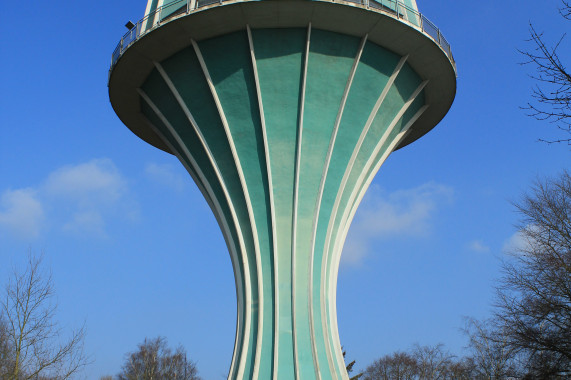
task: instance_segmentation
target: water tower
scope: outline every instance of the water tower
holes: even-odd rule
[[[228,247],[234,271],[237,296],[237,330],[228,379],[320,380],[347,379],[338,333],[336,311],[337,274],[342,247],[355,212],[375,174],[391,152],[413,142],[434,127],[450,109],[456,90],[456,70],[450,47],[438,29],[417,11],[416,0],[258,0],[148,0],[145,18],[130,27],[112,55],[109,83],[110,100],[117,115],[140,138],[160,149],[177,156],[197,184],[216,217]]]

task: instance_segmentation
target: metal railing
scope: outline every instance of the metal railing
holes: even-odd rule
[[[179,15],[191,13],[200,8],[214,4],[221,4],[226,1],[236,1],[234,0],[178,0],[158,8],[137,22],[133,28],[123,36],[112,54],[110,71],[111,71],[123,53],[135,42],[150,31],[158,27]],[[437,43],[446,54],[455,68],[455,62],[452,54],[450,45],[436,26],[423,15],[416,10],[403,3],[402,0],[342,0],[342,1],[354,3],[379,12],[388,14],[413,26],[427,35]]]

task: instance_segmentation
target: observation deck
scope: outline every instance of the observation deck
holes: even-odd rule
[[[153,10],[140,20],[123,36],[112,54],[110,72],[118,60],[131,45],[147,33],[169,22],[193,13],[202,11],[223,5],[247,2],[243,0],[178,0]],[[436,25],[415,9],[405,4],[400,0],[361,0],[333,0],[334,3],[350,5],[382,13],[404,22],[421,31],[439,45],[449,58],[452,65],[456,68],[450,45]],[[313,1],[323,1],[321,0],[309,0]]]
[[[438,27],[416,9],[399,0],[228,0],[178,0],[153,10],[135,24],[121,39],[112,53],[108,84],[111,102],[115,111],[123,122],[139,137],[163,151],[170,151],[140,117],[138,95],[133,90],[141,86],[146,77],[154,68],[153,61],[161,62],[189,44],[190,39],[201,40],[245,29],[247,24],[250,28],[281,28],[304,27],[311,23],[314,28],[360,37],[367,35],[369,40],[401,56],[408,56],[407,62],[423,79],[432,78],[424,91],[429,108],[415,123],[409,134],[395,149],[400,149],[416,140],[429,131],[442,119],[452,105],[456,92],[456,65],[450,45]]]

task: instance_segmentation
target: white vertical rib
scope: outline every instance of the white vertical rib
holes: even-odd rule
[[[389,154],[392,153],[396,145],[402,141],[410,132],[410,128],[426,110],[429,106],[424,104],[409,121],[393,141],[387,150],[383,154],[380,159],[375,165],[374,169],[368,173],[367,178],[364,184],[358,191],[359,194],[350,208],[351,210],[347,219],[343,226],[342,235],[341,233],[342,238],[336,246],[340,252],[341,251],[345,241],[349,228],[360,203],[362,200],[375,175],[388,157]],[[376,157],[385,141],[382,141],[377,145],[371,158]],[[338,267],[340,260],[336,262]]]
[[[310,266],[309,281],[309,313],[312,350],[317,379],[320,380],[321,378],[314,332],[315,328],[315,324],[313,312],[313,275],[314,265],[315,243],[316,235],[321,203],[332,154],[336,139],[338,130],[355,73],[368,37],[368,33],[363,38],[353,64],[344,92],[330,141],[322,174],[318,192],[318,196],[315,207],[316,211],[314,216],[312,230]],[[328,354],[329,367],[333,367],[332,357]],[[329,342],[328,333],[325,329],[324,334],[325,341]]]
[[[296,282],[296,253],[297,231],[297,215],[300,169],[303,129],[304,108],[306,84],[310,42],[311,36],[311,23],[309,23],[307,35],[302,82],[298,128],[296,150],[295,175],[294,184],[293,214],[292,218],[291,259],[291,299],[292,321],[292,333],[294,356],[294,365],[295,379],[299,380],[299,369],[298,362],[299,360],[297,342],[296,315],[295,298]]]
[[[339,248],[340,249],[344,246],[344,242],[353,219],[356,212],[365,194],[376,174],[390,153],[394,152],[394,148],[392,145],[396,145],[402,141],[411,131],[410,128],[426,110],[430,106],[425,105],[419,109],[416,114],[412,117],[399,134],[394,140],[390,147],[383,154],[382,158],[377,163],[372,171],[370,171],[364,185],[360,188],[359,193],[351,207],[351,211],[344,227],[343,238],[340,243]],[[375,148],[375,153],[372,157],[376,156],[380,150]]]
[[[382,166],[388,157],[394,150],[397,144],[405,138],[409,134],[410,130],[402,130],[391,143],[387,149],[382,155],[376,166],[375,164],[375,174],[381,166]],[[339,243],[334,247],[336,248],[335,252],[342,250],[350,226],[350,222],[343,226],[341,232],[342,237]],[[363,186],[363,190],[354,206],[352,209],[349,219],[352,220],[356,210],[358,209],[358,206],[370,183],[374,177],[372,174],[369,181]],[[339,259],[336,263],[336,270],[339,270],[340,258],[341,251],[339,254]],[[336,275],[333,287],[336,289],[337,285],[337,277]],[[336,296],[335,298],[335,307],[336,305]],[[423,109],[421,112],[425,111]],[[336,313],[336,307],[335,310]]]
[[[151,12],[151,7],[153,0],[148,0],[147,5],[145,12],[145,17],[148,17],[150,12]],[[148,18],[145,22],[145,26],[141,28],[143,29],[141,30],[146,30],[148,25]]]
[[[151,7],[153,0],[148,0],[148,1],[145,13],[145,17],[146,19],[142,28],[141,32],[146,31],[146,30],[154,27],[159,21],[159,14],[158,10],[160,5],[158,1],[157,5],[154,10]],[[153,19],[153,23],[149,26],[149,14],[154,11]],[[162,3],[163,0],[161,0],[161,5]]]
[[[326,295],[328,288],[326,282],[327,269],[331,266],[331,252],[329,252],[333,227],[336,217],[343,192],[358,153],[373,121],[379,109],[406,61],[408,57],[408,55],[401,58],[388,81],[374,106],[357,142],[342,179],[331,214],[328,226],[324,249],[325,258],[322,262],[322,292]],[[328,329],[328,324],[329,315],[326,308],[324,296],[321,301],[322,315],[326,316],[322,320],[322,325],[324,330]],[[332,355],[331,351],[331,345],[329,342],[326,346],[328,351],[328,355]],[[332,333],[338,336],[338,331]]]
[[[371,172],[370,169],[375,162],[376,158],[389,135],[385,132],[382,138],[376,146],[372,154],[369,158],[357,182],[358,183],[365,181],[365,185],[356,186],[352,193],[348,203],[349,206],[344,213],[347,214],[347,210],[351,210],[348,219],[344,222],[343,218],[341,223],[346,223],[345,225],[347,230],[362,198],[376,173],[384,161],[380,161],[376,164],[374,169]],[[389,127],[392,132],[396,124],[402,117],[429,81],[424,81],[417,89],[411,97],[403,106],[397,115],[393,120]],[[403,128],[399,134],[408,130],[425,111],[428,107],[428,105],[423,105],[407,123]],[[396,137],[393,141],[400,142],[400,137]]]
[[[221,185],[222,190],[227,201],[235,223],[241,238],[242,234],[241,229],[238,223],[238,219],[236,215],[234,205],[229,194],[226,184],[212,152],[194,118],[176,87],[160,63],[154,62],[155,66],[183,111],[193,129],[197,135],[204,149],[217,177],[217,178]],[[237,350],[235,350],[232,360],[231,368],[234,368],[236,357],[235,357]],[[243,254],[244,263],[248,262],[246,254],[244,249]],[[236,340],[235,345],[239,344]],[[175,131],[171,131],[171,133],[176,133]]]
[[[420,15],[418,11],[418,8],[416,0],[411,0],[411,4],[413,9],[417,12],[414,13],[416,14],[415,18],[416,22],[416,26],[419,27],[421,26]]]
[[[356,185],[351,194],[342,218],[340,224],[340,230],[341,234],[338,234],[335,245],[339,257],[335,259],[339,263],[341,252],[345,238],[355,213],[361,201],[376,173],[388,155],[392,152],[394,148],[386,150],[383,154],[381,159],[375,164],[376,159],[380,151],[399,120],[400,120],[415,99],[428,82],[427,80],[421,84],[417,90],[403,106],[392,122],[389,127],[375,147],[357,181]],[[429,105],[424,105],[417,112],[405,126],[396,138],[391,141],[390,147],[401,141],[401,135],[408,130],[425,111]],[[375,165],[374,169],[370,170],[373,165]]]
[[[197,163],[180,136],[172,126],[168,120],[142,89],[137,89],[140,95],[162,121],[176,141],[185,156],[191,164],[199,177],[197,181],[190,169],[180,155],[179,150],[175,149],[169,141],[165,138],[160,130],[149,121],[147,121],[154,131],[167,145],[171,151],[175,153],[200,188],[204,184],[203,192],[208,194],[216,211],[215,215],[220,215],[220,220],[224,235],[229,241],[230,250],[234,273],[236,277],[238,298],[238,309],[244,308],[244,301],[242,296],[243,284],[242,276],[236,246],[218,200],[215,195],[210,184]],[[246,280],[244,283],[246,290],[245,297],[248,298],[249,277],[249,273],[246,267],[247,259],[245,252],[246,252],[239,224],[235,213],[233,204],[230,199],[224,183],[219,175],[219,171],[214,161],[211,161],[226,197],[228,204],[237,232],[240,248],[244,261]],[[234,355],[236,354],[240,327],[242,323],[241,318],[242,313],[238,312]],[[233,357],[228,378],[233,378],[234,364],[235,357]],[[248,319],[248,310],[244,309],[246,316],[245,326],[247,329]],[[210,151],[208,151],[209,158],[212,158]],[[195,127],[194,123],[191,124]]]
[[[261,265],[259,245],[257,230],[250,197],[243,171],[240,161],[226,117],[215,88],[199,48],[195,41],[192,38],[191,42],[201,66],[219,113],[227,137],[243,190],[252,231],[255,253],[258,284],[258,336],[263,328],[263,318],[259,317],[263,314],[263,286],[261,278]],[[238,378],[242,378],[247,355],[242,355],[242,362],[240,365],[240,370],[238,374]],[[254,361],[254,369],[259,366],[259,362]],[[251,304],[247,306],[252,307]]]
[[[268,143],[265,118],[261,93],[258,73],[253,41],[251,31],[249,25],[247,25],[247,31],[249,43],[256,88],[264,145],[267,178],[268,182],[268,189],[270,204],[272,251],[273,267],[272,269],[274,274],[273,278],[274,300],[274,311],[273,309],[274,323],[273,360],[273,378],[277,380],[278,339],[278,317],[279,313],[278,294],[278,280],[277,261],[278,263],[277,252],[276,225],[275,220],[275,211],[272,176]],[[258,347],[256,353],[257,357],[261,354],[261,348]],[[254,372],[254,379],[258,378],[258,372]],[[260,359],[258,357],[256,361]]]
[[[164,4],[164,0],[158,0],[157,6],[156,10],[158,11],[156,15],[158,17],[154,20],[154,24],[153,26],[160,24],[162,20],[161,19],[162,11],[161,7],[162,8]]]
[[[338,272],[333,272],[338,269],[342,247],[339,243],[344,240],[344,235],[348,226],[346,223],[349,214],[352,208],[353,202],[372,166],[380,150],[394,129],[398,122],[429,81],[422,82],[396,115],[378,143],[359,176],[355,186],[351,194],[339,224],[339,229],[333,247],[332,255],[333,259],[330,263],[330,271],[329,288],[330,302],[329,307],[333,330],[338,331],[336,308],[336,288]],[[343,360],[342,351],[338,333],[334,340],[336,354],[338,360]],[[391,146],[395,147],[398,140],[396,139],[391,142]]]

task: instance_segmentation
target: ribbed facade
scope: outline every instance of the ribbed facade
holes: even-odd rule
[[[212,208],[226,239],[235,273],[238,304],[236,341],[229,379],[347,379],[338,332],[336,314],[336,288],[340,255],[349,226],[362,197],[382,163],[406,135],[408,129],[426,110],[423,88],[427,84],[407,65],[407,57],[399,56],[363,38],[314,29],[309,25],[305,28],[243,30],[197,42],[192,40],[187,47],[162,62],[154,62],[155,67],[139,90],[142,111],[150,126],[187,168]]]

